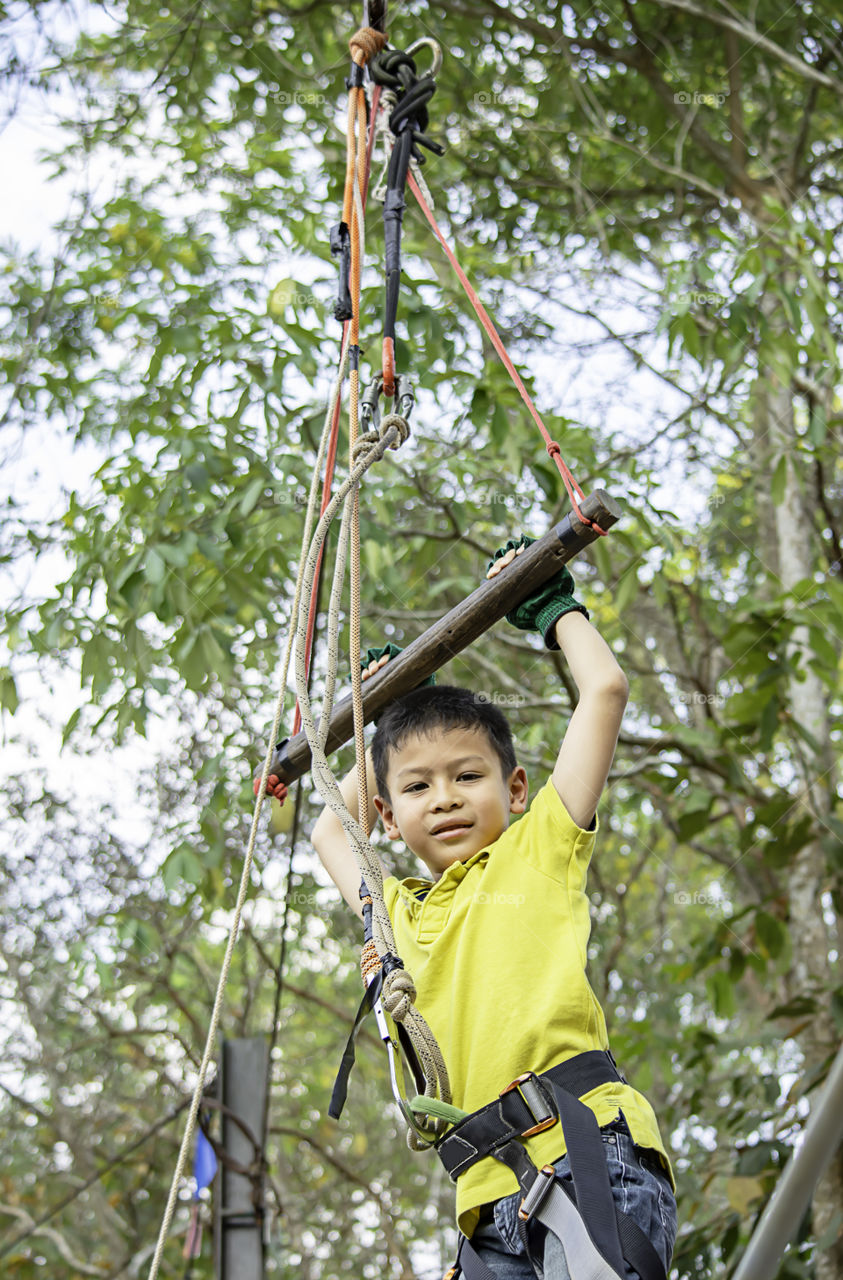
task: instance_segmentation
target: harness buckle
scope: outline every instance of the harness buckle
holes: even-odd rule
[[[537,1173],[536,1177],[529,1190],[522,1200],[518,1213],[519,1220],[526,1223],[541,1206],[556,1176],[556,1169],[551,1165],[544,1165]]]
[[[544,1131],[554,1126],[558,1121],[558,1114],[554,1106],[548,1103],[546,1095],[537,1076],[532,1072],[527,1072],[516,1078],[499,1094],[500,1098],[512,1091],[517,1090],[532,1117],[536,1123],[531,1127],[523,1131],[520,1136],[526,1138]]]

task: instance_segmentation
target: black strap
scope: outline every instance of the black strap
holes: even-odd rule
[[[466,1237],[461,1234],[458,1248],[457,1257],[454,1267],[445,1280],[452,1280],[461,1275],[467,1280],[498,1280],[497,1276],[478,1254]]]
[[[385,244],[384,250],[386,289],[383,334],[394,341],[401,272],[401,231],[405,206],[404,195],[411,159],[425,163],[418,144],[441,156],[445,148],[424,135],[428,122],[427,105],[437,88],[431,76],[417,77],[415,61],[400,50],[386,49],[374,56],[369,63],[369,73],[374,82],[392,88],[397,95],[397,102],[389,117],[389,126],[396,140],[389,162],[383,211]]]
[[[594,1112],[571,1093],[554,1083],[554,1092],[559,1111],[565,1143],[574,1184],[576,1206],[592,1240],[603,1257],[623,1276],[624,1270],[623,1256],[614,1210],[614,1203],[601,1133]]]
[[[518,1089],[512,1089],[463,1120],[436,1143],[436,1151],[453,1181],[480,1159],[495,1153],[496,1149],[535,1126],[540,1117],[531,1109]],[[531,1079],[546,1102],[548,1114],[558,1115],[554,1094],[556,1088],[560,1088],[577,1098],[604,1083],[625,1082],[609,1052],[593,1050],[580,1054]]]
[[[623,1257],[614,1210],[614,1204],[602,1140],[594,1113],[569,1095],[573,1108],[564,1103],[562,1120],[574,1182],[574,1194],[570,1195],[596,1248],[620,1276],[624,1273]],[[526,1195],[539,1173],[520,1141],[513,1140],[494,1153],[495,1158],[509,1167],[518,1179],[522,1195]],[[593,1120],[593,1131],[586,1120],[574,1108],[581,1108]],[[573,1152],[577,1150],[577,1166],[575,1172]]]
[[[642,1280],[666,1280],[666,1271],[661,1259],[650,1240],[634,1220],[628,1215],[618,1210],[616,1205],[616,1214],[621,1245],[624,1257],[637,1272]]]
[[[372,1009],[375,1000],[379,997],[383,985],[384,971],[381,967],[366,988],[357,1012],[342,1058],[333,1089],[328,1114],[335,1119],[339,1118],[346,1102],[349,1076],[355,1060],[355,1043],[358,1030],[367,1015]]]

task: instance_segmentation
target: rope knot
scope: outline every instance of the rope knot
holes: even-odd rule
[[[379,435],[377,431],[371,431],[359,435],[352,449],[352,459],[354,463],[358,462],[360,458],[368,454],[371,450],[372,446],[377,444],[379,440]]]
[[[402,1022],[405,1018],[416,999],[416,989],[411,975],[404,970],[396,968],[385,977],[383,987],[383,1004],[385,1009],[396,1022]]]
[[[358,30],[349,41],[349,46],[351,53],[352,59],[358,66],[365,66],[372,56],[380,52],[386,46],[388,36],[367,26]]]
[[[408,439],[410,432],[410,428],[406,419],[399,414],[395,413],[390,413],[383,418],[380,429],[381,439],[388,432],[391,427],[395,427],[398,432],[398,437],[394,442],[389,445],[390,449],[396,450]]]
[[[546,445],[546,453],[552,458],[557,456],[561,456],[561,449],[559,444],[552,440]]]

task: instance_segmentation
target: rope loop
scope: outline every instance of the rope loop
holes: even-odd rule
[[[396,427],[399,436],[388,447],[393,450],[397,450],[409,438],[410,428],[406,418],[394,412],[385,416],[382,420],[380,428],[380,438],[384,437],[391,428]]]
[[[377,31],[370,27],[366,27],[358,30],[349,41],[349,46],[351,53],[352,59],[358,66],[366,66],[370,59],[385,47],[388,38],[386,33]]]
[[[415,1002],[416,996],[416,988],[411,975],[406,970],[396,968],[385,976],[383,988],[383,1005],[385,1009],[396,1022],[403,1022]]]

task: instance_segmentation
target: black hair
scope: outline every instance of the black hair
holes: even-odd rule
[[[389,705],[380,717],[372,743],[371,752],[378,794],[391,805],[386,783],[390,751],[398,750],[409,735],[424,735],[434,727],[447,731],[455,729],[478,729],[485,733],[500,762],[504,780],[508,779],[517,764],[510,726],[502,712],[482,695],[461,687],[443,685],[419,687]]]

